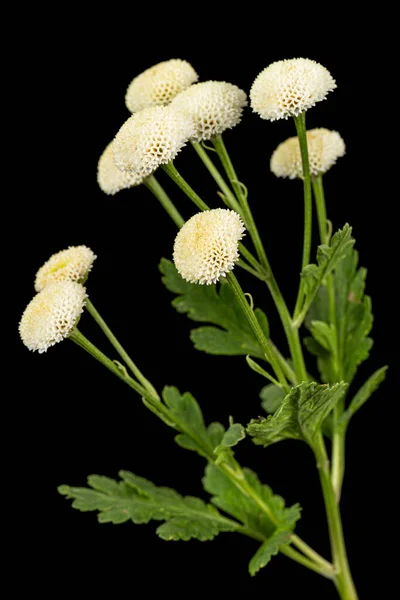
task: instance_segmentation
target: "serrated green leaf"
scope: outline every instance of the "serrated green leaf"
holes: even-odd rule
[[[300,509],[297,504],[285,509],[285,502],[280,496],[274,495],[270,487],[262,484],[256,474],[249,469],[243,469],[243,473],[246,480],[253,488],[255,492],[268,506],[276,521],[272,521],[260,508],[253,499],[243,494],[230,479],[213,464],[208,464],[206,468],[203,483],[204,489],[212,495],[211,502],[216,506],[239,521],[247,528],[268,537],[276,530],[276,522],[283,524],[289,530],[293,530],[295,523],[300,517]]]
[[[274,413],[278,409],[282,402],[285,396],[284,391],[279,387],[273,384],[268,384],[262,388],[259,395],[262,401],[261,404],[264,410],[268,413]]]
[[[329,352],[333,352],[335,345],[335,330],[333,326],[327,323],[322,321],[315,320],[311,321],[310,328],[313,337],[323,348]]]
[[[348,382],[352,381],[359,365],[368,358],[373,342],[368,336],[373,324],[373,320],[370,297],[364,295],[365,283],[367,272],[364,268],[357,269],[358,261],[358,252],[350,247],[342,260],[336,264],[332,277],[335,294],[335,308],[336,312],[338,357],[342,367],[343,379]],[[314,331],[312,325],[315,321],[324,322],[326,327],[331,329],[334,336],[333,328],[328,325],[329,319],[329,302],[326,287],[321,286],[318,291],[306,317],[305,324],[312,333],[315,340],[305,338],[305,346],[318,358],[318,366],[323,382],[334,383],[336,379],[332,364],[333,354],[321,335],[321,331]]]
[[[215,327],[207,326],[192,330],[191,337],[196,349],[213,354],[242,355],[250,355],[262,359],[266,358],[239,304],[233,291],[227,282],[222,281],[218,289],[217,285],[210,286],[193,284],[184,281],[178,273],[172,261],[162,258],[159,268],[162,274],[162,280],[167,289],[179,296],[171,302],[178,312],[185,313],[192,320],[211,324]],[[254,312],[264,332],[269,335],[268,320],[261,309],[256,308]]]
[[[319,385],[315,382],[308,383],[304,382],[298,386],[291,389],[276,412],[265,419],[252,420],[247,427],[247,432],[253,437],[256,444],[267,446],[285,439],[302,439],[312,446],[314,437],[319,430],[323,421],[345,392],[347,385],[343,382],[331,386],[327,385]]]
[[[203,541],[213,539],[219,532],[228,531],[234,531],[240,525],[222,516],[214,506],[204,503],[201,499],[189,496],[183,497],[174,490],[163,487],[158,487],[149,481],[126,471],[119,472],[122,481],[117,482],[105,477],[95,475],[88,477],[89,488],[70,487],[65,485],[58,488],[59,493],[73,499],[73,507],[82,511],[98,511],[98,520],[102,523],[110,522],[116,524],[131,520],[136,524],[147,523],[151,520],[166,521],[156,530],[159,536],[167,540],[188,540],[194,538]]]
[[[336,232],[331,239],[329,246],[324,244],[319,246],[317,250],[317,264],[309,264],[303,270],[301,276],[303,280],[307,300],[308,299],[315,297],[316,292],[329,274],[344,257],[355,241],[351,237],[352,228],[347,224],[342,229]]]
[[[178,425],[184,426],[185,431],[190,432],[190,438],[184,434],[177,435],[175,439],[179,445],[187,449],[195,450],[201,455],[207,458],[213,453],[213,446],[204,423],[202,412],[197,402],[192,395],[188,392],[181,394],[177,388],[173,386],[166,386],[162,393],[163,399],[173,418]]]
[[[249,566],[249,572],[252,577],[262,568],[266,566],[274,555],[278,554],[281,547],[287,545],[290,541],[290,531],[283,529],[277,529],[259,548],[250,561]]]
[[[388,367],[384,366],[373,373],[361,387],[353,398],[348,408],[342,415],[339,421],[339,426],[346,428],[351,418],[371,396],[385,379]]]

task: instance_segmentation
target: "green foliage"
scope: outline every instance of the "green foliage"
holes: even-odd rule
[[[351,418],[357,410],[359,410],[362,406],[376,390],[386,377],[387,366],[384,366],[373,373],[358,391],[351,401],[349,406],[345,412],[342,415],[339,421],[339,426],[345,428],[346,428]]]
[[[212,495],[211,503],[233,517],[254,534],[260,534],[265,537],[271,536],[277,526],[284,528],[288,531],[293,531],[296,522],[300,517],[300,508],[298,504],[286,508],[284,501],[280,496],[274,494],[269,486],[261,484],[256,474],[248,468],[243,469],[243,475],[246,481],[253,489],[255,493],[268,508],[273,518],[269,518],[256,502],[250,497],[239,491],[235,483],[216,466],[209,463],[206,468],[203,483],[204,489]]]
[[[351,238],[352,228],[346,223],[342,230],[338,230],[332,237],[329,245],[322,244],[318,247],[317,254],[317,264],[309,264],[302,271],[301,276],[303,280],[306,297],[306,301],[315,296],[320,286],[325,280],[327,276],[344,257],[346,253],[353,245],[355,240]]]
[[[337,380],[333,366],[333,351],[336,345],[338,362],[341,366],[341,373],[344,380],[350,383],[354,377],[358,367],[368,356],[373,343],[368,335],[372,327],[373,319],[371,308],[371,301],[368,296],[364,296],[365,282],[367,271],[363,268],[357,269],[358,261],[358,253],[353,249],[347,247],[347,253],[343,259],[335,265],[335,269],[332,275],[335,295],[335,303],[337,331],[329,324],[329,301],[327,291],[325,286],[320,287],[308,312],[305,322],[313,337],[304,339],[305,344],[309,351],[316,356],[321,377],[324,382],[333,383]]]
[[[181,446],[187,449],[195,451],[206,458],[212,455],[214,447],[204,423],[202,412],[197,402],[192,395],[188,392],[181,394],[177,388],[173,386],[166,386],[163,391],[162,396],[171,416],[171,419],[180,430],[186,432],[178,434],[174,440]]]
[[[268,564],[274,555],[278,554],[280,547],[287,545],[290,541],[290,531],[279,528],[261,545],[250,561],[249,566],[249,573],[253,576],[262,568]]]
[[[226,447],[232,447],[236,445],[245,438],[246,433],[245,432],[245,428],[239,423],[231,423],[229,428],[225,433],[221,441],[220,445]]]
[[[308,383],[304,382],[291,390],[283,400],[276,412],[266,418],[252,420],[247,428],[248,434],[252,436],[256,444],[267,446],[285,439],[302,439],[312,446],[316,434],[319,430],[323,421],[345,392],[347,385],[342,382],[332,386],[326,385],[319,385],[315,382]]]
[[[279,387],[273,384],[270,384],[263,387],[260,392],[261,404],[264,410],[268,413],[274,413],[278,409],[282,402],[285,396],[284,391]]]
[[[246,319],[233,291],[227,282],[222,281],[218,293],[216,284],[211,286],[191,284],[182,279],[172,262],[163,258],[159,267],[162,274],[162,280],[167,289],[177,295],[172,304],[179,313],[186,313],[189,318],[195,321],[210,323],[216,326],[206,326],[191,330],[191,338],[196,349],[212,354],[223,355],[250,355],[262,359],[266,358],[251,328]],[[254,312],[264,332],[269,337],[267,316],[257,307]]]
[[[156,486],[148,480],[125,471],[120,471],[119,475],[122,481],[116,481],[105,476],[92,475],[88,477],[88,488],[63,485],[58,488],[59,493],[73,500],[72,507],[82,511],[98,511],[98,520],[102,523],[110,522],[116,524],[122,523],[130,520],[137,524],[147,523],[151,520],[166,521],[156,529],[157,535],[166,540],[188,540],[194,538],[203,541],[213,539],[218,533],[226,531],[234,531],[238,526],[235,522],[222,516],[214,506],[204,503],[201,499],[189,496],[183,497],[173,489]]]

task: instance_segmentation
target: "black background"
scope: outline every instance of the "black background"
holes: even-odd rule
[[[50,27],[37,12],[18,69],[19,138],[13,156],[22,156],[9,200],[17,274],[13,284],[12,345],[13,349],[12,454],[20,487],[14,533],[15,553],[30,588],[54,596],[57,592],[134,595],[138,592],[183,596],[192,594],[280,593],[280,597],[336,598],[332,584],[279,555],[253,579],[246,567],[257,546],[249,539],[225,533],[211,542],[165,542],[154,536],[155,525],[99,525],[94,514],[79,514],[56,490],[58,484],[84,485],[87,474],[97,473],[115,477],[119,469],[126,469],[184,493],[207,498],[201,487],[203,459],[174,445],[173,432],[146,410],[138,397],[74,344],[63,342],[42,355],[27,352],[15,332],[20,316],[33,295],[34,273],[51,254],[70,245],[87,244],[98,256],[87,284],[89,295],[109,326],[158,390],[168,383],[192,392],[202,405],[206,421],[219,420],[227,424],[229,414],[243,424],[261,413],[257,396],[264,381],[248,369],[243,357],[213,357],[194,351],[189,338],[190,322],[170,306],[172,296],[161,284],[157,263],[162,256],[171,257],[175,226],[145,187],[126,190],[111,198],[103,194],[95,183],[98,157],[128,116],[123,97],[132,78],[158,61],[179,57],[191,62],[202,80],[212,79],[233,82],[248,92],[256,75],[273,60],[303,56],[322,62],[337,80],[338,88],[306,115],[308,128],[321,126],[340,131],[348,152],[325,177],[328,214],[336,229],[348,221],[353,226],[361,263],[369,268],[367,291],[373,297],[375,343],[369,361],[359,369],[353,391],[379,366],[391,364],[387,381],[362,410],[349,428],[347,462],[342,511],[350,561],[361,598],[367,598],[386,572],[382,547],[391,536],[390,497],[393,445],[387,415],[395,409],[395,330],[396,293],[392,278],[398,271],[395,249],[395,167],[389,153],[391,126],[389,43],[375,48],[373,36],[337,29],[333,37],[322,28],[308,28],[304,39],[289,32],[278,20],[257,28],[258,14],[248,26],[238,16],[233,25],[204,26],[210,21],[195,12],[185,14],[183,27],[177,10],[157,16],[158,29],[152,28],[152,15],[116,16],[106,26],[81,13],[56,15]],[[279,284],[290,306],[294,306],[302,248],[302,185],[297,181],[277,180],[269,171],[269,157],[277,145],[295,132],[293,121],[264,122],[247,107],[242,123],[224,137],[240,178],[249,188],[249,199]],[[285,442],[263,451],[247,440],[239,446],[236,456],[290,503],[300,502],[304,513],[296,531],[325,556],[329,551],[323,508],[313,456],[304,443]],[[178,169],[211,206],[218,206],[215,185],[191,149],[186,147],[175,161]],[[267,288],[239,270],[240,283],[269,314],[273,339],[284,349],[286,344]],[[195,212],[189,200],[161,172],[158,177],[186,218]],[[110,356],[114,354],[88,314],[83,315],[79,329]]]

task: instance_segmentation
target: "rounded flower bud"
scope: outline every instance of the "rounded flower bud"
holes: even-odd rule
[[[242,115],[243,109],[247,104],[247,98],[246,93],[235,85],[229,83],[217,81],[205,81],[207,82],[198,83],[190,87],[176,97],[172,103],[172,105],[193,119],[196,131],[193,140],[198,142],[204,140],[208,140],[213,137],[222,133],[227,129],[232,128],[240,122]]]
[[[113,141],[106,148],[100,158],[98,163],[97,180],[99,186],[103,192],[109,195],[114,195],[121,190],[138,185],[143,181],[143,177],[136,174],[119,170],[115,164],[113,153]]]
[[[309,158],[310,170],[311,175],[316,176],[327,172],[336,162],[337,158],[342,157],[345,153],[345,145],[343,140],[338,132],[329,130],[324,128],[319,128],[307,131],[307,141]],[[303,178],[302,160],[300,150],[299,142],[297,137],[291,137],[277,147],[271,157],[270,166],[272,172],[278,177],[287,177],[291,179],[298,178]]]
[[[182,278],[192,283],[207,284],[216,283],[221,276],[225,277],[228,272],[232,270],[239,258],[238,245],[240,239],[244,236],[245,228],[239,214],[231,210],[219,208],[195,214],[187,221],[177,234],[174,245],[173,259],[176,267]]]
[[[133,79],[126,93],[125,100],[127,108],[133,113],[151,106],[160,106],[168,104],[176,95],[198,80],[198,76],[194,69],[187,61],[179,59],[172,59],[167,61],[159,63],[148,69]]]
[[[80,283],[84,283],[92,267],[94,261],[97,257],[90,248],[83,246],[70,247],[51,256],[49,260],[38,270],[35,280],[35,289],[38,293],[51,283],[62,281],[70,281]]]
[[[191,120],[169,105],[168,107],[154,107],[145,109],[132,115],[122,126],[117,134],[113,143],[114,160],[118,169],[135,173],[139,177],[146,177],[156,170],[161,164],[166,164],[175,158],[179,151],[183,148],[194,133],[194,126]]]
[[[261,118],[273,121],[291,116],[296,116],[312,107],[318,102],[325,99],[328,93],[337,87],[335,81],[327,69],[313,60],[301,58],[278,61],[271,64],[260,73],[255,80],[250,91],[251,106],[255,112],[259,114]]]
[[[19,332],[22,340],[29,350],[36,351],[40,353],[46,352],[48,348],[70,336],[77,323],[85,305],[86,291],[81,284],[70,281],[61,281],[49,285],[35,296],[28,305],[23,314],[19,326]]]

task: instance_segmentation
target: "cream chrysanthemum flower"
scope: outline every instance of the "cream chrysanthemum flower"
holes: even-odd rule
[[[183,148],[194,133],[194,125],[190,119],[169,105],[168,107],[154,107],[145,109],[132,115],[123,125],[115,137],[113,144],[114,161],[119,170],[133,172],[140,177],[146,177],[156,170],[161,164],[166,164],[175,158],[179,151]]]
[[[143,177],[131,172],[124,172],[118,169],[114,161],[113,150],[113,141],[106,148],[100,158],[98,163],[97,180],[99,186],[103,192],[109,195],[114,195],[118,192],[124,189],[139,185],[143,182]]]
[[[176,267],[182,278],[192,283],[207,284],[216,283],[221,276],[225,277],[228,272],[232,270],[239,258],[238,245],[240,239],[244,236],[245,228],[239,214],[231,210],[218,208],[196,214],[187,221],[177,234],[174,245],[173,259]]]
[[[125,100],[127,108],[133,113],[151,106],[160,106],[168,104],[176,95],[198,80],[198,76],[194,69],[187,61],[179,59],[172,59],[153,66],[134,78],[127,90]]]
[[[48,348],[70,336],[85,306],[86,290],[81,284],[70,281],[61,281],[49,285],[35,296],[28,305],[23,314],[19,326],[19,333],[24,344],[31,350],[41,353],[46,352]]]
[[[70,247],[51,256],[49,260],[38,270],[35,280],[35,289],[38,293],[50,284],[61,281],[68,281],[84,283],[91,269],[96,256],[90,248],[83,246]]]
[[[317,102],[325,99],[328,93],[337,87],[335,81],[327,69],[320,64],[310,59],[299,58],[279,61],[271,64],[260,73],[255,80],[250,91],[251,108],[264,119],[274,120],[296,116],[314,106]]]
[[[343,140],[338,132],[329,130],[324,128],[317,128],[307,132],[307,141],[309,158],[310,170],[311,175],[316,176],[327,172],[336,162],[337,158],[342,157],[345,153],[345,145]],[[291,137],[277,147],[271,157],[270,166],[272,172],[278,177],[287,177],[291,179],[298,178],[303,178],[302,160],[300,150],[299,142],[297,137]]]
[[[193,119],[196,131],[193,140],[198,142],[204,140],[208,140],[217,135],[221,134],[227,129],[232,128],[240,122],[242,115],[243,109],[247,104],[247,98],[246,93],[235,85],[226,82],[214,81],[206,81],[194,85],[182,92],[173,100],[172,105]]]

